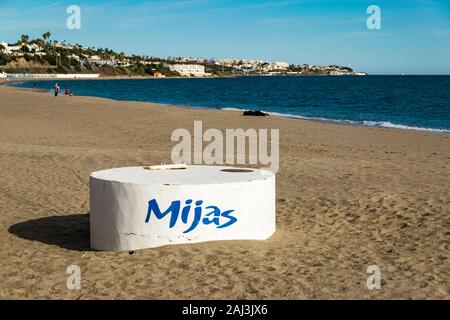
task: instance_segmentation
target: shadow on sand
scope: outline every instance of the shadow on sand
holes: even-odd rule
[[[70,214],[72,215],[56,216],[51,216],[23,222],[15,224],[9,227],[8,231],[13,234],[21,238],[34,241],[38,241],[46,244],[58,246],[65,249],[79,251],[91,251],[89,240],[90,235],[89,226],[89,214]]]

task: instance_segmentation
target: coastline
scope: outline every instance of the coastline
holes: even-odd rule
[[[0,278],[0,297],[26,299],[340,299],[447,299],[450,295],[448,284],[447,220],[450,213],[450,136],[428,132],[351,126],[276,117],[244,117],[241,112],[192,109],[139,102],[128,102],[81,96],[56,98],[46,93],[0,85],[0,168],[2,175],[0,206]],[[194,120],[203,120],[203,128],[255,128],[280,129],[280,169],[277,175],[277,231],[268,241],[227,241],[165,247],[131,253],[97,252],[89,249],[89,201],[88,178],[90,172],[108,168],[170,163],[171,133],[178,128],[193,129]],[[82,290],[68,290],[66,268],[73,263],[83,269]],[[368,265],[378,265],[382,271],[382,290],[366,290]]]
[[[347,126],[353,126],[373,128],[378,128],[427,132],[450,135],[450,129],[440,129],[393,123],[388,121],[351,120],[347,119],[337,119],[321,117],[309,117],[301,115],[273,112],[262,109],[260,110],[272,117],[278,117],[292,119],[325,123],[329,123]],[[218,78],[216,77],[189,78],[177,77],[158,78],[150,77],[121,77],[113,76],[111,77],[89,79],[71,79],[68,81],[78,81],[82,80],[86,81],[101,80],[136,80],[153,79],[157,80],[170,79],[205,79]],[[145,102],[152,104],[157,104],[165,106],[177,107],[190,109],[231,111],[242,112],[248,109],[232,108],[225,107],[220,109],[204,106],[191,106],[180,104],[170,104],[148,101]],[[60,79],[15,79],[7,81],[2,81],[0,78],[0,86],[7,85],[15,83],[45,81],[65,81]],[[85,97],[108,99],[125,102],[141,102],[143,101],[125,100],[117,100],[110,98],[101,97],[86,95]],[[12,86],[19,89],[28,89],[48,92],[40,89],[25,88]],[[321,77],[323,75],[317,75]]]

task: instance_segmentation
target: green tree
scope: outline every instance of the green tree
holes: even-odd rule
[[[42,35],[42,36],[44,40],[44,41],[49,39],[51,36],[51,34],[48,30],[47,32]]]
[[[21,51],[25,54],[25,53],[29,53],[30,51],[28,47],[29,46],[24,45],[21,47]]]
[[[12,57],[9,55],[3,54],[5,53],[0,53],[0,65],[3,66],[4,66],[12,60]]]
[[[28,35],[22,34],[21,37],[21,42],[24,43],[28,44],[29,38],[29,36]]]
[[[34,40],[30,43],[33,43],[37,45],[42,48],[46,45],[45,44],[43,40],[41,39],[38,39]]]

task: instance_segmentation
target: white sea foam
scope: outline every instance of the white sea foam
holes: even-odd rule
[[[361,121],[342,119],[334,119],[319,117],[308,117],[294,114],[273,112],[262,110],[261,111],[273,116],[293,118],[305,120],[309,120],[327,122],[342,124],[361,126],[383,128],[393,128],[407,130],[426,131],[431,132],[446,133],[450,133],[450,130],[444,129],[422,127],[412,126],[405,125],[392,123],[388,121]],[[233,108],[222,108],[222,110],[239,111],[243,111],[247,109]]]
[[[408,130],[427,131],[433,132],[450,133],[450,130],[442,129],[431,128],[421,127],[411,126],[399,124],[392,123],[387,121],[381,121],[377,122],[373,121],[363,121],[363,124],[367,126],[376,127],[395,128]]]
[[[245,111],[248,109],[239,108],[235,108],[228,107],[224,108],[220,108],[220,110],[233,111]]]

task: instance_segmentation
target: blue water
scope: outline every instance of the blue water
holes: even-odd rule
[[[302,118],[307,118],[348,124],[381,127],[391,127],[442,132],[450,133],[450,76],[388,76],[342,77],[307,76],[309,77],[250,77],[199,79],[92,80],[58,81],[62,90],[67,87],[77,95],[95,96],[119,100],[142,101],[216,109],[242,109],[261,110],[274,114]],[[51,90],[55,81],[37,81],[37,88]],[[33,81],[13,84],[22,87],[33,87]]]

